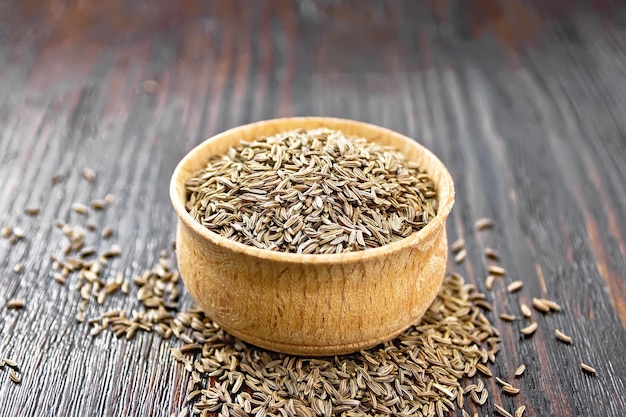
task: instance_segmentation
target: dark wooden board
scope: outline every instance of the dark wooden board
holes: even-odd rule
[[[196,144],[215,133],[251,121],[290,115],[329,115],[373,122],[405,133],[429,147],[447,164],[456,182],[457,202],[449,221],[449,238],[466,237],[470,261],[455,269],[483,290],[486,270],[479,251],[486,245],[499,249],[509,274],[506,280],[524,279],[524,291],[509,296],[499,281],[489,297],[498,313],[542,295],[562,304],[563,312],[539,318],[539,332],[532,339],[520,340],[516,327],[494,319],[505,338],[494,370],[508,378],[522,361],[528,365],[519,396],[499,398],[494,384],[489,388],[509,410],[526,403],[526,416],[624,416],[626,366],[626,7],[615,1],[323,1],[126,2],[30,1],[0,3],[0,225],[21,226],[29,236],[14,245],[0,239],[0,355],[19,361],[24,382],[17,386],[0,370],[0,416],[167,415],[178,410],[186,393],[187,375],[169,357],[170,342],[146,334],[127,342],[106,333],[94,339],[73,319],[81,296],[51,279],[49,253],[61,250],[61,235],[53,226],[55,219],[76,220],[68,206],[114,193],[117,202],[105,212],[90,217],[98,226],[115,225],[124,256],[113,265],[129,276],[151,266],[173,237],[176,220],[168,198],[168,180],[178,160]],[[102,308],[88,307],[88,318],[111,308],[131,308],[130,298],[112,297]],[[493,217],[497,226],[490,233],[476,233],[472,223],[481,216]],[[575,343],[569,347],[554,340],[555,327],[572,335]],[[93,167],[98,177],[92,185],[79,176],[82,167]],[[6,300],[23,299],[27,307],[17,312],[4,308]],[[159,82],[157,94],[147,94],[141,86],[146,79]],[[596,378],[581,373],[581,360],[598,368]],[[42,206],[42,214],[33,218],[23,215],[26,206]],[[59,173],[67,178],[53,187],[50,178]],[[24,270],[16,275],[12,266],[23,260]],[[480,414],[494,413],[491,399]]]

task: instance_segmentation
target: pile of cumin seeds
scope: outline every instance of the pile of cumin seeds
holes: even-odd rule
[[[493,362],[499,349],[500,336],[474,300],[482,300],[483,296],[456,274],[447,275],[437,297],[420,322],[392,341],[360,353],[329,358],[304,358],[271,352],[246,344],[227,333],[195,307],[184,310],[155,298],[154,303],[146,303],[142,292],[146,288],[176,291],[180,284],[168,253],[163,251],[157,265],[134,278],[131,292],[137,299],[131,315],[120,310],[111,310],[90,321],[94,336],[103,331],[112,331],[119,337],[133,338],[139,331],[159,333],[160,337],[177,339],[180,346],[171,350],[172,357],[182,364],[190,376],[187,395],[180,415],[291,416],[343,415],[348,416],[382,415],[415,416],[443,416],[447,410],[461,409],[468,400],[480,405],[486,402],[488,393],[482,381],[483,375],[490,375],[487,365]],[[476,383],[464,386],[465,378],[476,378]]]
[[[186,208],[193,218],[212,231],[235,241],[263,249],[304,254],[323,254],[365,250],[400,240],[421,229],[436,215],[438,206],[434,184],[430,178],[416,163],[409,161],[396,149],[379,145],[362,138],[345,136],[341,131],[320,128],[311,130],[295,130],[253,140],[231,148],[226,155],[210,158],[205,168],[195,172],[186,183],[187,197]]]

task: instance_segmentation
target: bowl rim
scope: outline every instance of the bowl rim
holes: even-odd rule
[[[421,242],[426,240],[441,227],[445,227],[445,222],[454,204],[455,198],[454,182],[446,166],[428,149],[415,140],[390,129],[369,123],[348,119],[329,117],[288,117],[264,120],[234,127],[210,137],[194,147],[179,161],[171,177],[169,191],[170,199],[174,209],[180,221],[204,240],[239,254],[267,260],[303,264],[343,264],[363,261],[386,256],[404,249],[417,246]],[[364,130],[376,130],[387,135],[391,135],[409,142],[441,168],[440,179],[437,189],[438,197],[442,194],[443,187],[447,187],[447,201],[439,201],[438,213],[425,227],[401,240],[375,248],[338,254],[302,254],[262,249],[231,240],[209,230],[193,218],[187,211],[183,199],[178,195],[177,184],[185,166],[193,159],[195,154],[201,152],[212,143],[237,132],[268,124],[268,123],[287,124],[293,125],[310,123],[357,126]],[[341,126],[332,127],[341,130]]]

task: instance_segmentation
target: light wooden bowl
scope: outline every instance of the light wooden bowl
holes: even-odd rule
[[[177,232],[177,257],[180,273],[189,292],[208,316],[233,335],[252,344],[275,351],[299,355],[322,356],[353,352],[373,346],[393,338],[420,319],[438,292],[445,272],[447,253],[445,222],[454,202],[453,181],[445,166],[429,151],[414,141],[400,134],[378,126],[350,120],[315,117],[270,120],[237,127],[210,138],[188,153],[175,169],[170,186],[170,196],[179,220]],[[195,171],[204,167],[211,156],[225,154],[230,147],[239,145],[240,141],[299,128],[309,128],[326,127],[368,139],[381,144],[395,146],[409,159],[418,162],[433,179],[438,193],[439,206],[437,215],[426,227],[403,240],[374,249],[343,254],[321,255],[304,255],[264,250],[232,241],[208,230],[192,218],[185,208],[186,197],[185,182]]]

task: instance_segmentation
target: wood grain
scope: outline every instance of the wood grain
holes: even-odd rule
[[[57,218],[79,222],[68,206],[114,193],[117,201],[106,211],[88,216],[98,226],[113,225],[125,255],[112,265],[129,277],[150,267],[174,237],[176,219],[168,200],[168,180],[179,159],[192,147],[213,134],[244,123],[282,116],[312,115],[346,117],[385,126],[419,140],[448,165],[457,186],[456,204],[448,223],[448,238],[466,237],[469,262],[454,268],[483,291],[487,268],[480,253],[485,245],[498,249],[509,275],[489,295],[496,312],[518,313],[518,302],[542,295],[563,305],[562,313],[536,317],[540,327],[532,339],[520,340],[517,326],[497,321],[504,340],[494,373],[510,379],[521,361],[529,367],[519,383],[520,396],[500,398],[494,381],[489,381],[493,399],[510,410],[523,403],[528,407],[525,416],[625,415],[626,367],[626,164],[626,6],[610,1],[501,1],[493,0],[409,2],[339,1],[210,2],[29,0],[0,2],[0,224],[23,227],[29,237],[13,245],[0,239],[0,355],[19,361],[23,382],[17,386],[0,370],[0,415],[101,415],[166,416],[179,409],[186,394],[186,375],[169,357],[170,342],[145,334],[127,343],[106,333],[94,339],[74,319],[80,294],[51,280],[49,252],[61,250],[62,235],[52,225]],[[111,308],[132,309],[132,299],[112,296],[103,308],[89,307],[89,318]],[[482,215],[494,218],[497,227],[488,233],[474,231],[473,222]],[[565,346],[554,338],[555,327],[574,337],[573,346]],[[519,293],[507,294],[503,287],[517,278],[526,283]],[[89,184],[78,173],[87,165],[97,172],[96,182]],[[5,301],[17,298],[26,301],[23,311],[6,310]],[[579,367],[581,360],[597,368],[597,377],[584,376]],[[150,95],[142,89],[145,80],[155,80],[159,87]],[[23,215],[25,206],[42,206],[38,217]],[[66,180],[52,187],[49,177],[64,173]],[[480,415],[495,413],[490,399]],[[13,273],[13,265],[24,261],[23,272]]]

